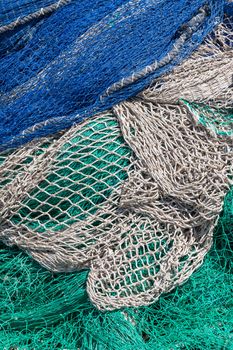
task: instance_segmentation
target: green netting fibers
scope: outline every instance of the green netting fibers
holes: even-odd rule
[[[12,224],[24,224],[28,227],[39,232],[43,232],[49,229],[55,231],[62,230],[79,220],[84,220],[87,216],[95,213],[103,202],[110,196],[112,189],[128,177],[126,170],[129,165],[131,152],[125,143],[119,131],[118,121],[109,114],[87,122],[80,127],[74,127],[59,138],[52,138],[33,146],[33,154],[23,154],[22,160],[18,152],[12,162],[7,158],[2,157],[3,176],[0,184],[4,191],[7,178],[9,183],[17,174],[21,180],[25,182],[24,189],[28,191],[24,198],[18,211],[11,218]],[[37,186],[32,186],[28,183],[27,174],[31,165],[39,181]],[[37,164],[42,156],[46,159],[39,172]]]

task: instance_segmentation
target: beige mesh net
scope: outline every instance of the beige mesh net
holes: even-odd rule
[[[184,99],[190,102],[200,102],[210,104],[214,104],[214,106],[220,108],[233,107],[233,91],[232,87],[233,81],[233,31],[232,24],[226,20],[224,24],[219,25],[211,36],[207,37],[205,41],[183,64],[176,67],[172,72],[157,79],[153,86],[141,93],[144,98],[148,97],[155,102],[166,103],[175,103],[180,99]]]
[[[9,245],[17,245],[28,252],[45,267],[54,271],[71,271],[90,266],[90,262],[99,252],[94,248],[98,241],[102,242],[106,234],[105,227],[113,207],[117,205],[117,198],[114,191],[121,182],[127,178],[127,172],[131,165],[131,151],[123,140],[116,118],[111,115],[103,115],[72,128],[61,136],[46,139],[41,143],[33,143],[8,155],[2,155],[2,164],[0,169],[1,183],[0,199],[1,207],[1,228],[0,236],[2,241]]]
[[[118,308],[122,306],[141,305],[150,303],[163,292],[167,292],[177,285],[184,282],[197,267],[201,264],[206,253],[211,247],[213,230],[222,208],[223,200],[229,185],[228,176],[233,155],[231,147],[233,143],[231,138],[224,140],[210,134],[204,126],[195,124],[191,114],[184,107],[172,105],[156,105],[147,101],[138,99],[131,102],[126,102],[115,108],[115,112],[119,117],[124,138],[137,157],[133,170],[129,172],[129,178],[123,186],[120,198],[120,207],[123,211],[113,229],[112,236],[119,234],[118,242],[114,247],[108,246],[104,255],[93,263],[88,282],[88,291],[92,300],[99,308],[108,309]]]

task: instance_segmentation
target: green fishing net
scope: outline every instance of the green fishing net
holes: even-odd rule
[[[214,243],[201,268],[192,274],[188,282],[168,294],[161,297],[157,302],[150,306],[139,308],[133,308],[112,312],[99,312],[89,301],[85,291],[86,271],[69,274],[53,274],[43,269],[22,252],[1,246],[0,283],[0,305],[1,312],[0,321],[1,325],[0,342],[2,349],[67,349],[71,350],[80,349],[104,349],[109,350],[130,349],[159,349],[164,350],[177,349],[182,350],[233,349],[233,307],[232,303],[233,277],[233,187],[225,198],[224,209],[214,234]]]
[[[24,152],[15,152],[12,157],[4,155],[0,155],[0,162],[2,163],[1,172],[0,188],[6,193],[8,186],[12,184],[16,193],[20,181],[19,197],[15,196],[16,202],[22,198],[18,211],[14,208],[15,214],[10,217],[13,224],[24,225],[38,232],[42,233],[49,229],[53,231],[63,230],[79,220],[83,220],[96,212],[104,201],[110,196],[112,189],[128,177],[126,171],[130,163],[131,149],[124,143],[117,120],[109,114],[89,120],[80,127],[74,127],[62,135],[55,136],[28,147]],[[29,172],[32,178],[32,184],[28,179]],[[15,184],[14,181],[17,175],[19,180]]]

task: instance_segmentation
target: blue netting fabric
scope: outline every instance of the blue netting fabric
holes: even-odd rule
[[[227,0],[226,2],[224,11],[230,16],[233,16],[233,2],[231,0]]]
[[[0,3],[0,24],[1,26],[9,24],[17,19],[22,18],[41,9],[50,5],[51,5],[57,1],[55,0],[2,0]]]
[[[4,27],[9,25],[16,21],[23,19],[27,16],[32,14],[38,11],[42,8],[52,5],[57,0],[10,0],[4,1],[0,1],[0,31]],[[18,25],[16,30],[11,30],[5,31],[4,35],[0,35],[0,58],[12,52],[21,49],[32,36],[36,30],[38,26],[38,22],[44,23],[42,17],[34,20],[28,21],[23,25]]]
[[[0,149],[14,147],[38,137],[59,131],[96,113],[107,109],[119,102],[136,94],[147,86],[158,76],[170,70],[193,51],[216,24],[222,21],[224,8],[224,0],[130,0],[94,0],[90,1],[80,0],[71,2],[45,18],[36,20],[0,35],[0,108]],[[4,24],[33,10],[33,6],[49,5],[52,1],[31,1],[22,0],[5,2],[2,16]]]

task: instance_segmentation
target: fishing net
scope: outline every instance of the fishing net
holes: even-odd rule
[[[10,0],[6,3],[1,2],[0,13],[0,22],[1,20],[0,34],[7,32],[7,31],[16,29],[18,26],[22,26],[28,22],[32,22],[35,19],[48,15],[57,10],[61,7],[69,3],[72,0],[61,0],[56,2],[53,0],[18,0],[12,1]]]
[[[44,267],[55,272],[77,271],[85,268],[89,269],[87,289],[91,301],[100,309],[109,310],[130,306],[148,305],[164,293],[183,283],[203,261],[212,244],[213,231],[222,208],[224,198],[229,188],[233,152],[231,95],[228,91],[229,78],[228,73],[222,75],[223,84],[219,88],[218,96],[204,96],[205,104],[201,102],[197,86],[206,84],[206,75],[200,76],[200,62],[204,59],[207,68],[224,57],[227,65],[232,57],[231,21],[226,20],[182,66],[193,66],[195,80],[187,80],[184,86],[187,96],[180,92],[182,99],[172,98],[174,75],[181,90],[179,79],[186,81],[179,66],[172,75],[166,76],[132,100],[117,105],[111,112],[99,115],[60,134],[31,143],[19,149],[2,154],[0,193],[1,213],[1,241],[10,246],[17,246],[27,252]],[[172,103],[160,100],[167,89]],[[217,79],[214,73],[208,81],[210,86]],[[192,96],[190,101],[183,99]],[[226,104],[219,104],[222,99]]]
[[[232,138],[222,139],[210,134],[203,125],[195,125],[185,107],[168,105],[152,107],[134,100],[133,106],[128,106],[126,115],[123,108],[131,102],[126,102],[116,109],[121,126],[122,134],[116,118],[113,114],[98,116],[72,128],[62,135],[44,141],[36,146],[35,142],[4,157],[1,167],[1,240],[8,245],[16,245],[26,251],[42,265],[53,271],[71,271],[89,268],[87,290],[92,301],[99,309],[110,309],[147,304],[152,302],[164,292],[168,292],[178,284],[183,283],[202,262],[212,243],[212,233],[222,207],[223,200],[229,185],[228,177],[232,158]],[[171,171],[180,167],[181,170],[178,177]],[[136,126],[143,125],[144,115],[146,119],[146,125],[143,129]],[[175,140],[170,137],[171,133],[177,133]],[[145,148],[152,155],[149,161]],[[133,107],[137,112],[129,114]],[[147,157],[147,167],[143,157]],[[150,147],[152,136],[154,144]],[[181,169],[185,169],[183,178]],[[138,148],[143,143],[144,149]],[[160,133],[163,139],[161,144]]]
[[[205,259],[202,267],[195,272],[184,285],[178,287],[168,294],[162,295],[157,302],[147,307],[131,308],[113,312],[100,312],[92,306],[85,292],[87,273],[83,272],[67,274],[54,274],[42,268],[26,255],[10,248],[1,246],[0,263],[0,305],[1,312],[0,321],[1,325],[0,340],[1,347],[7,349],[82,349],[104,349],[108,350],[133,349],[151,350],[156,348],[165,350],[176,349],[181,350],[232,349],[233,312],[232,307],[232,290],[233,276],[232,272],[233,218],[233,188],[225,198],[224,208],[215,231],[214,242],[211,250]]]
[[[131,96],[133,96],[153,82],[155,78],[169,71],[186,58],[199,46],[208,33],[223,20],[224,0],[173,0],[172,3],[166,0],[135,0],[131,1],[119,0],[114,1],[94,0],[90,3],[85,0],[79,1],[45,1],[9,0],[1,3],[3,24],[0,28],[1,51],[0,78],[1,82],[0,93],[1,110],[0,115],[0,150],[18,146],[30,140],[57,132],[97,113],[102,112]],[[39,11],[41,5],[45,9]]]
[[[186,100],[193,104],[200,103],[217,108],[215,113],[218,113],[218,109],[232,108],[233,100],[232,78],[233,42],[233,24],[232,17],[225,16],[224,22],[217,27],[205,40],[203,44],[181,65],[176,66],[170,74],[164,75],[156,80],[154,84],[140,94],[144,98],[148,97],[155,102],[162,103],[177,103],[178,100]],[[208,114],[206,105],[205,113]]]
[[[61,136],[51,138],[37,144],[31,144],[7,156],[3,155],[3,161],[1,167],[2,218],[1,237],[7,244],[15,244],[28,251],[47,268],[57,271],[76,270],[89,265],[89,260],[99,253],[95,246],[102,241],[111,210],[117,206],[117,197],[113,195],[113,191],[127,176],[127,171],[130,167],[131,152],[128,146],[124,143],[117,120],[111,115],[102,115],[81,125],[75,126]],[[99,228],[99,236],[95,233]]]
[[[20,2],[10,2],[4,6],[1,30],[3,48],[0,52],[3,64],[0,69],[5,74],[1,104],[3,129],[1,149],[13,147],[39,136],[46,136],[0,154],[0,208],[1,212],[0,249],[0,343],[4,350],[33,349],[68,349],[97,350],[142,349],[181,350],[232,349],[233,340],[232,295],[233,196],[232,181],[233,138],[232,51],[232,18],[225,16],[224,21],[187,60],[167,74],[163,74],[189,54],[216,23],[221,21],[223,2],[216,1],[201,2],[175,1],[170,13],[166,1],[154,2],[134,1],[124,3],[119,0],[113,4],[94,1],[91,13],[85,12],[85,24],[78,26],[77,9],[82,9],[84,2],[43,1],[45,8],[41,11],[39,2],[25,1],[19,14]],[[117,33],[114,49],[130,33],[137,30],[140,43],[134,45],[143,61],[134,67],[133,61],[138,53],[127,54],[132,72],[126,64],[121,67],[123,56],[115,56],[111,69],[112,81],[108,80],[109,67],[103,64],[102,59],[109,60],[105,50],[106,39]],[[154,26],[155,19],[165,21],[162,11],[168,11],[166,17],[169,22],[168,48],[157,42],[157,47],[140,35],[138,26],[144,17]],[[100,64],[97,74],[88,70],[82,64],[91,42],[94,56]],[[150,57],[149,52],[141,50],[147,40],[151,49],[158,54],[156,61],[143,60]],[[120,103],[153,81],[152,85],[132,99]],[[45,45],[49,28],[52,40],[52,46]],[[78,82],[79,72],[74,70],[82,67],[82,87]],[[224,10],[231,16],[232,6],[228,1]],[[98,113],[113,105],[112,111]],[[103,68],[106,80],[100,77]],[[65,38],[68,47],[62,46]],[[22,62],[16,67],[13,62]],[[174,8],[178,11],[174,19]],[[62,130],[72,124],[70,129]],[[59,35],[62,26],[63,34]]]

